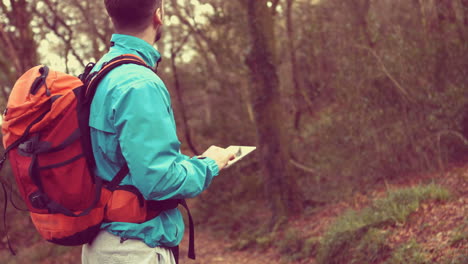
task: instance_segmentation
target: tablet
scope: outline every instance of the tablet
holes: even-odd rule
[[[257,148],[253,146],[230,146],[225,149],[228,150],[233,151],[235,154],[235,159],[229,161],[225,168],[227,168],[231,166],[252,152]]]

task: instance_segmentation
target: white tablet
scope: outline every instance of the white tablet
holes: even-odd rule
[[[225,149],[235,152],[235,159],[229,161],[225,168],[227,168],[234,164],[235,163],[240,160],[244,157],[252,152],[257,148],[253,146],[230,146]]]

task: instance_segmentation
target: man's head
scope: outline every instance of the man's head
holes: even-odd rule
[[[146,31],[149,29],[154,29],[156,33],[155,42],[161,37],[162,29],[161,30],[163,14],[163,0],[105,0],[105,4],[107,11],[113,22],[115,29],[118,33],[123,33],[135,35]]]

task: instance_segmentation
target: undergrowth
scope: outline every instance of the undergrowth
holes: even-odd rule
[[[389,190],[387,196],[376,200],[369,206],[360,210],[349,210],[342,214],[328,229],[322,237],[309,237],[305,234],[281,222],[272,229],[268,227],[267,221],[268,217],[266,208],[259,208],[259,202],[256,196],[261,185],[251,179],[240,178],[238,184],[231,184],[227,189],[225,183],[226,178],[214,184],[224,188],[224,196],[215,198],[214,194],[203,195],[198,212],[197,219],[202,219],[210,228],[225,237],[229,237],[233,243],[231,248],[235,250],[242,250],[251,249],[262,250],[275,247],[281,255],[285,262],[307,259],[316,257],[318,263],[323,264],[408,263],[425,263],[427,254],[414,240],[393,249],[387,244],[387,239],[390,234],[384,230],[385,227],[404,224],[412,212],[418,209],[422,202],[429,200],[444,201],[451,198],[451,194],[447,189],[435,184],[423,185],[403,189]],[[460,231],[458,235],[454,236],[452,241],[455,245],[466,238],[466,234]],[[223,208],[214,214],[212,208]],[[227,234],[224,230],[231,230]],[[246,184],[249,180],[251,185]],[[250,188],[244,189],[246,185]]]
[[[401,245],[392,253],[392,256],[383,264],[409,264],[407,263],[416,264],[429,264],[429,256],[427,252],[425,252],[423,248],[413,239],[408,242]]]
[[[450,241],[450,245],[454,247],[464,243],[468,243],[468,219],[465,219],[464,223],[456,229]]]
[[[450,193],[442,187],[434,184],[390,191],[387,197],[376,200],[371,206],[365,208],[360,211],[350,210],[346,212],[340,217],[336,221],[328,230],[321,242],[317,257],[319,263],[333,264],[350,263],[374,263],[375,261],[384,259],[390,256],[388,247],[385,243],[385,234],[380,228],[397,224],[403,224],[411,213],[415,211],[420,205],[420,203],[426,200],[433,200],[442,201],[450,198]],[[392,258],[398,258],[393,254],[400,254],[396,251],[391,254]],[[414,261],[418,261],[417,254]],[[417,262],[404,262],[407,263],[419,263]]]

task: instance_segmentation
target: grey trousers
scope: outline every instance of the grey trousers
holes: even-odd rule
[[[125,240],[122,244],[120,237],[114,235],[106,231],[101,231],[91,245],[87,244],[83,245],[82,250],[82,264],[175,264],[175,260],[172,252],[168,249],[160,247],[152,248],[147,246],[146,244],[139,240],[131,239]]]

